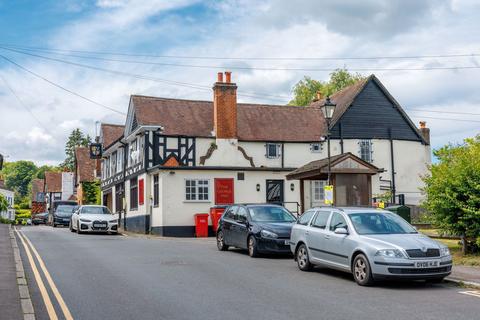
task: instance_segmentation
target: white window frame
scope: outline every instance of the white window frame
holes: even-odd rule
[[[313,180],[311,181],[312,185],[311,190],[312,201],[315,202],[324,202],[325,198],[324,188],[327,184],[327,180]],[[318,198],[317,195],[317,187],[319,187],[318,192]]]
[[[371,139],[362,139],[358,142],[359,148],[359,157],[363,160],[367,162],[372,163],[373,161],[373,144]]]
[[[138,151],[139,147],[138,138],[136,138],[131,142],[129,143],[128,164],[130,166],[131,166],[139,162],[139,156]],[[134,148],[132,147],[135,146]]]
[[[281,154],[281,144],[277,143],[266,143],[265,148],[266,146],[266,157],[269,159],[276,159],[280,158]],[[270,146],[271,146],[274,145],[275,147],[276,153],[275,155],[271,155],[270,152]]]
[[[211,186],[210,179],[204,178],[185,178],[184,181],[184,202],[211,202]],[[199,190],[200,186],[199,184],[200,180],[202,183],[206,182],[207,192],[206,194],[208,198],[199,200]],[[193,192],[194,193],[190,192],[190,195],[195,195],[195,199],[187,199],[187,187],[191,189],[193,188]],[[187,186],[187,182],[195,182],[195,186]],[[202,185],[203,188],[206,185]],[[205,193],[202,194],[205,195]]]
[[[119,148],[117,151],[117,169],[116,173],[120,173],[123,169],[123,148]]]

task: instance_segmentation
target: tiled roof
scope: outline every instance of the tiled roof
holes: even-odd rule
[[[86,147],[75,147],[75,153],[76,173],[77,177],[76,179],[77,183],[86,182],[90,182],[95,179],[95,175],[96,163],[95,159],[90,159],[90,150]]]
[[[44,179],[33,179],[32,182],[32,201],[36,201],[36,199],[37,193],[42,192],[44,192]]]
[[[283,141],[288,142],[319,141],[321,136],[325,136],[325,128],[323,119],[320,109],[315,107],[302,107],[271,105],[249,104],[238,103],[237,110],[238,139],[245,141]],[[134,95],[132,100],[138,125],[158,125],[164,127],[164,135],[182,135],[202,137],[213,137],[213,102],[150,97]]]
[[[124,125],[109,124],[103,123],[101,124],[102,140],[103,148],[106,149],[122,137],[124,132]]]
[[[60,172],[45,172],[45,192],[62,192],[62,173]]]

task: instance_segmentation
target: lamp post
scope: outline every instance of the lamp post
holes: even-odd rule
[[[326,100],[321,109],[327,125],[327,138],[328,160],[328,185],[331,185],[331,164],[330,145],[330,126],[331,122],[336,106],[336,104],[331,101],[329,96],[327,96]]]

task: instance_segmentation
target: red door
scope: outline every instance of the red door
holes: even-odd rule
[[[233,204],[234,202],[234,179],[232,178],[217,178],[215,179],[214,180],[215,200],[215,204],[218,205]]]

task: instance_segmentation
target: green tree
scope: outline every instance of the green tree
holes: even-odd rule
[[[7,200],[3,194],[0,194],[0,212],[3,212],[8,210],[9,205]]]
[[[36,165],[30,161],[21,160],[19,161],[6,163],[2,171],[2,175],[5,180],[6,187],[15,191],[15,202],[18,203],[22,202],[23,199],[29,195],[29,186],[31,182],[32,178],[37,170]]]
[[[74,165],[75,157],[74,153],[75,151],[75,147],[80,146],[88,146],[91,141],[91,138],[83,133],[81,131],[78,127],[72,131],[66,143],[65,150],[66,157],[64,162],[61,165],[61,166],[70,170],[70,171],[74,171]]]
[[[330,73],[330,78],[328,82],[311,79],[310,77],[306,76],[295,85],[293,89],[293,98],[289,103],[289,105],[306,106],[312,102],[316,98],[317,92],[320,92],[322,96],[329,96],[358,81],[365,79],[365,77],[358,73],[351,73],[346,69],[338,69]]]
[[[56,166],[43,165],[43,166],[38,167],[37,171],[35,173],[33,178],[41,179],[45,179],[45,172],[61,172],[63,168]]]
[[[424,191],[426,195],[423,205],[432,216],[434,224],[444,231],[462,236],[463,253],[477,249],[480,245],[480,134],[474,138],[466,139],[463,144],[455,145],[450,144],[434,151],[434,155],[438,158],[439,162],[430,166],[430,174],[422,178],[425,183]]]

